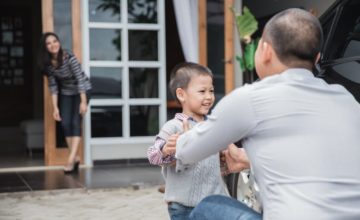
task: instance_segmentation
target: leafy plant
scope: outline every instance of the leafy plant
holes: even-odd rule
[[[243,9],[243,13],[241,14],[237,12],[232,7],[232,11],[234,15],[237,29],[240,37],[241,44],[243,55],[241,56],[237,54],[236,59],[239,63],[240,67],[244,74],[245,82],[251,82],[253,77],[252,77],[254,70],[255,66],[254,57],[258,42],[258,39],[253,40],[252,35],[258,30],[258,23],[256,19],[249,9],[245,6]]]

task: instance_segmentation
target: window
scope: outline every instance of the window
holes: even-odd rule
[[[87,13],[87,25],[86,29],[89,48],[88,58],[86,59],[85,68],[88,69],[93,86],[91,105],[91,138],[101,145],[101,140],[112,140],[112,143],[126,143],[126,140],[133,142],[147,137],[152,141],[159,129],[159,125],[164,123],[166,118],[166,105],[165,58],[164,19],[164,0],[122,0],[114,1],[90,0],[85,4]]]

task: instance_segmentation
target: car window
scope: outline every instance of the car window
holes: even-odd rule
[[[330,42],[326,45],[328,54],[327,59],[330,60],[342,58],[344,54],[344,50],[349,44],[349,40],[351,40],[350,36],[357,33],[360,33],[360,2],[352,0],[344,7],[337,22],[335,30]]]

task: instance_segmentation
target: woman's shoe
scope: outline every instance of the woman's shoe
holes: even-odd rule
[[[77,173],[79,170],[80,161],[76,161],[74,165],[74,169]]]
[[[79,168],[80,161],[77,161],[73,164],[72,169],[66,170],[65,168],[64,170],[64,174],[69,174],[78,172]]]

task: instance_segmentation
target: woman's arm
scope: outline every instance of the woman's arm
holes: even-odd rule
[[[52,94],[51,96],[52,100],[53,110],[53,118],[57,121],[61,121],[61,118],[58,106],[58,95],[56,94]]]
[[[86,82],[88,79],[84,73],[83,72],[81,68],[81,66],[79,62],[75,56],[70,56],[69,58],[69,62],[71,70],[74,75],[75,79],[77,80],[77,84],[79,93],[85,93],[86,91]],[[86,99],[86,96],[85,97]]]
[[[81,102],[80,100],[79,115],[80,113],[83,117],[87,111],[88,106],[87,103],[87,98],[86,93],[82,92],[80,94],[80,98]]]

